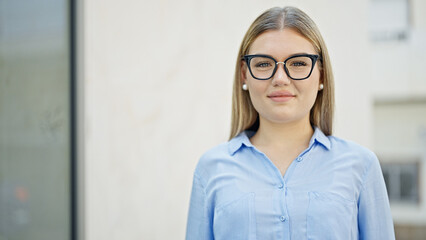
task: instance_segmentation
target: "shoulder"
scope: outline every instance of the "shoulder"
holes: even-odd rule
[[[229,161],[231,158],[229,147],[230,142],[224,142],[213,147],[208,150],[203,154],[201,156],[196,166],[195,171],[195,175],[198,175],[199,177],[206,178],[216,169],[218,164],[223,161]]]
[[[344,155],[346,159],[351,159],[355,160],[359,163],[363,164],[367,168],[373,164],[378,164],[378,159],[374,152],[369,149],[368,148],[353,141],[334,136],[328,136],[330,143],[330,148],[333,153],[339,155]]]
[[[352,170],[352,174],[357,175],[362,182],[365,182],[368,176],[375,176],[374,178],[378,179],[382,173],[379,161],[375,153],[366,147],[359,144],[353,141],[348,140],[344,139],[334,136],[328,136],[330,143],[331,147],[330,149],[333,156],[332,158],[344,165],[349,166]]]
[[[200,158],[200,163],[205,161],[209,161],[212,159],[219,157],[228,156],[229,154],[229,143],[231,142],[227,141],[229,142],[224,142],[217,145],[207,150]]]
[[[343,150],[356,153],[363,155],[367,157],[372,157],[370,156],[375,155],[371,150],[364,146],[353,141],[334,136],[328,136],[329,141],[330,139],[331,148],[336,148],[336,150]]]
[[[235,153],[239,151],[243,146],[252,146],[249,137],[254,133],[252,132],[245,131],[228,141],[220,144],[208,150],[201,156],[196,168],[196,173],[206,172],[207,170],[213,174],[217,171],[226,169],[226,167],[229,167],[235,163]]]

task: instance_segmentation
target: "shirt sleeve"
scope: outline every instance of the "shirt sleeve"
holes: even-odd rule
[[[200,177],[195,174],[194,175],[192,190],[187,223],[186,236],[186,240],[212,240],[214,239],[212,231],[211,217],[210,208],[207,204],[205,189],[203,185]]]
[[[387,192],[383,176],[378,159],[372,152],[371,154],[372,162],[365,175],[363,185],[360,194],[358,204],[358,215],[359,237],[360,240],[390,240],[395,239],[394,229]]]

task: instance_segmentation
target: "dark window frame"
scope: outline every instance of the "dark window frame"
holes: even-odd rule
[[[70,78],[70,142],[70,197],[71,195],[70,204],[70,239],[77,240],[79,235],[78,220],[79,219],[78,210],[79,206],[78,201],[78,181],[77,168],[78,170],[77,153],[77,129],[77,82],[77,0],[69,0],[69,50],[70,62],[69,60]]]

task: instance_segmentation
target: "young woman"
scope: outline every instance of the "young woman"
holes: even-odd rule
[[[202,156],[195,170],[187,227],[186,240],[204,240],[297,239],[337,239],[341,240],[356,239],[386,240],[395,238],[386,189],[379,163],[374,153],[355,143],[332,136],[332,122],[334,102],[333,76],[326,46],[314,22],[301,10],[292,7],[268,9],[254,21],[243,39],[237,61],[233,93],[232,126],[230,140],[210,150]]]

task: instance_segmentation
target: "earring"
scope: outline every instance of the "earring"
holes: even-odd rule
[[[322,90],[323,90],[324,86],[322,83],[319,85],[319,89]]]
[[[245,91],[249,90],[248,89],[247,84],[244,83],[242,86],[242,89]]]

